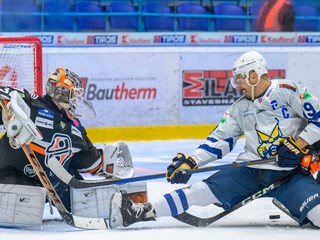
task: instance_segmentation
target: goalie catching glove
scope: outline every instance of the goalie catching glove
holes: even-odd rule
[[[128,147],[126,143],[120,141],[112,144],[94,144],[100,150],[102,158],[102,165],[100,171],[96,174],[101,175],[106,175],[107,177],[111,177],[115,179],[119,179],[130,178],[134,176],[134,171],[133,164],[130,152]]]
[[[191,176],[190,172],[185,170],[193,169],[197,169],[198,167],[197,163],[196,162],[191,156],[187,156],[187,157],[182,153],[177,153],[177,155],[173,158],[172,162],[167,168],[166,175],[167,181],[173,183],[171,184],[180,183],[187,183]]]

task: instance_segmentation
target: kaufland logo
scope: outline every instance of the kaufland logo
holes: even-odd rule
[[[224,42],[227,43],[257,43],[258,41],[258,35],[226,35],[224,38]]]
[[[113,45],[117,44],[118,38],[118,36],[116,35],[96,35],[92,36],[88,36],[87,39],[87,44],[104,45]]]
[[[63,44],[72,45],[81,45],[85,44],[85,39],[78,37],[80,38],[73,37],[75,38],[68,38],[66,37],[62,34],[58,34],[57,37],[57,44],[60,45],[65,45]]]
[[[134,37],[127,35],[129,34],[124,34],[122,35],[121,36],[121,44],[123,45],[127,45],[127,44],[131,45],[133,44],[138,45],[151,44],[151,40],[153,39],[149,38],[145,38],[138,36],[140,37]]]
[[[156,35],[155,34],[153,43],[185,43],[186,41],[186,35],[184,34],[180,34],[182,35]]]
[[[221,39],[217,38],[207,37],[202,37],[197,34],[191,34],[189,40],[191,44],[210,44],[221,43]]]
[[[299,35],[298,38],[298,43],[320,43],[320,35]]]
[[[283,37],[285,36],[275,37],[266,35],[262,35],[261,38],[261,43],[271,43],[275,44],[276,42],[276,44],[283,43],[287,44],[290,43],[294,43],[294,37]]]
[[[190,43],[194,44],[198,43],[198,39],[197,41],[198,37],[198,34],[191,34],[190,37]]]

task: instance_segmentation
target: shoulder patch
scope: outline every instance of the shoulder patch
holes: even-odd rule
[[[289,84],[279,84],[279,88],[284,88],[294,91],[292,92],[296,92],[297,88]]]
[[[38,116],[41,116],[46,118],[53,119],[54,117],[54,112],[50,110],[43,108],[39,108],[38,111]]]
[[[312,97],[312,94],[306,91],[304,92],[303,93],[299,95],[299,98],[302,100],[306,100]]]

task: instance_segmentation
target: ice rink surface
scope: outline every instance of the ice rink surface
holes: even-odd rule
[[[204,228],[198,228],[189,226],[169,217],[160,218],[155,221],[138,223],[126,228],[110,230],[85,230],[73,228],[59,220],[59,215],[56,211],[54,215],[50,215],[47,204],[44,215],[44,224],[40,227],[13,228],[5,227],[0,228],[0,240],[17,240],[21,239],[26,240],[94,240],[107,239],[142,240],[140,239],[153,240],[176,239],[183,240],[203,240],[207,239],[214,240],[258,240],[267,239],[269,240],[320,239],[320,230],[309,227],[305,227],[301,228],[296,222],[283,213],[273,205],[270,198],[264,198],[255,200],[209,226]],[[202,141],[196,140],[178,140],[176,141],[159,141],[137,142],[128,142],[136,170],[136,176],[160,173],[164,172],[167,166],[171,161],[172,157],[178,152],[183,152],[188,154],[195,150]],[[172,185],[167,183],[165,179],[148,180],[148,197],[151,201],[174,189],[183,187],[187,185]],[[219,207],[210,206],[205,208],[195,207],[190,210],[194,215],[206,217],[212,216],[222,211]],[[242,138],[235,147],[234,152],[218,162],[223,164],[231,162],[242,149],[244,140]],[[195,182],[207,177],[211,173],[199,173],[192,176],[190,183]],[[280,219],[272,220],[268,219],[270,215],[280,215]]]

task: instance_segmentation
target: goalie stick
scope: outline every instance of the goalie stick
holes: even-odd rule
[[[132,182],[142,181],[163,178],[167,177],[165,173],[163,173],[152,175],[141,176],[130,178],[115,180],[79,180],[74,177],[70,174],[66,170],[54,156],[48,160],[48,165],[55,175],[59,178],[65,183],[74,188],[81,188],[96,187],[109,185],[116,184],[120,184]],[[275,162],[276,158],[268,158],[264,159],[256,160],[245,162],[235,162],[230,164],[220,165],[203,168],[188,170],[191,173],[199,173],[203,172],[214,171],[229,168],[236,168],[244,166],[273,162]]]
[[[77,228],[90,229],[108,229],[108,220],[103,218],[92,218],[75,216],[66,209],[59,196],[46,174],[44,170],[36,156],[30,146],[26,144],[24,144],[21,146],[25,154],[36,173],[47,193],[54,205],[57,209],[61,217],[67,224]],[[6,115],[7,119],[11,119],[11,114],[6,106],[3,99],[0,99],[0,104],[2,108]]]
[[[258,198],[262,197],[270,191],[278,187],[282,184],[289,180],[297,171],[298,170],[293,170],[291,173],[284,177],[278,180],[277,180],[268,186],[250,196],[242,201],[235,205],[231,208],[220,213],[212,217],[206,218],[201,218],[186,212],[184,212],[176,216],[174,216],[174,218],[184,223],[197,227],[205,227],[213,223],[227,215]]]

